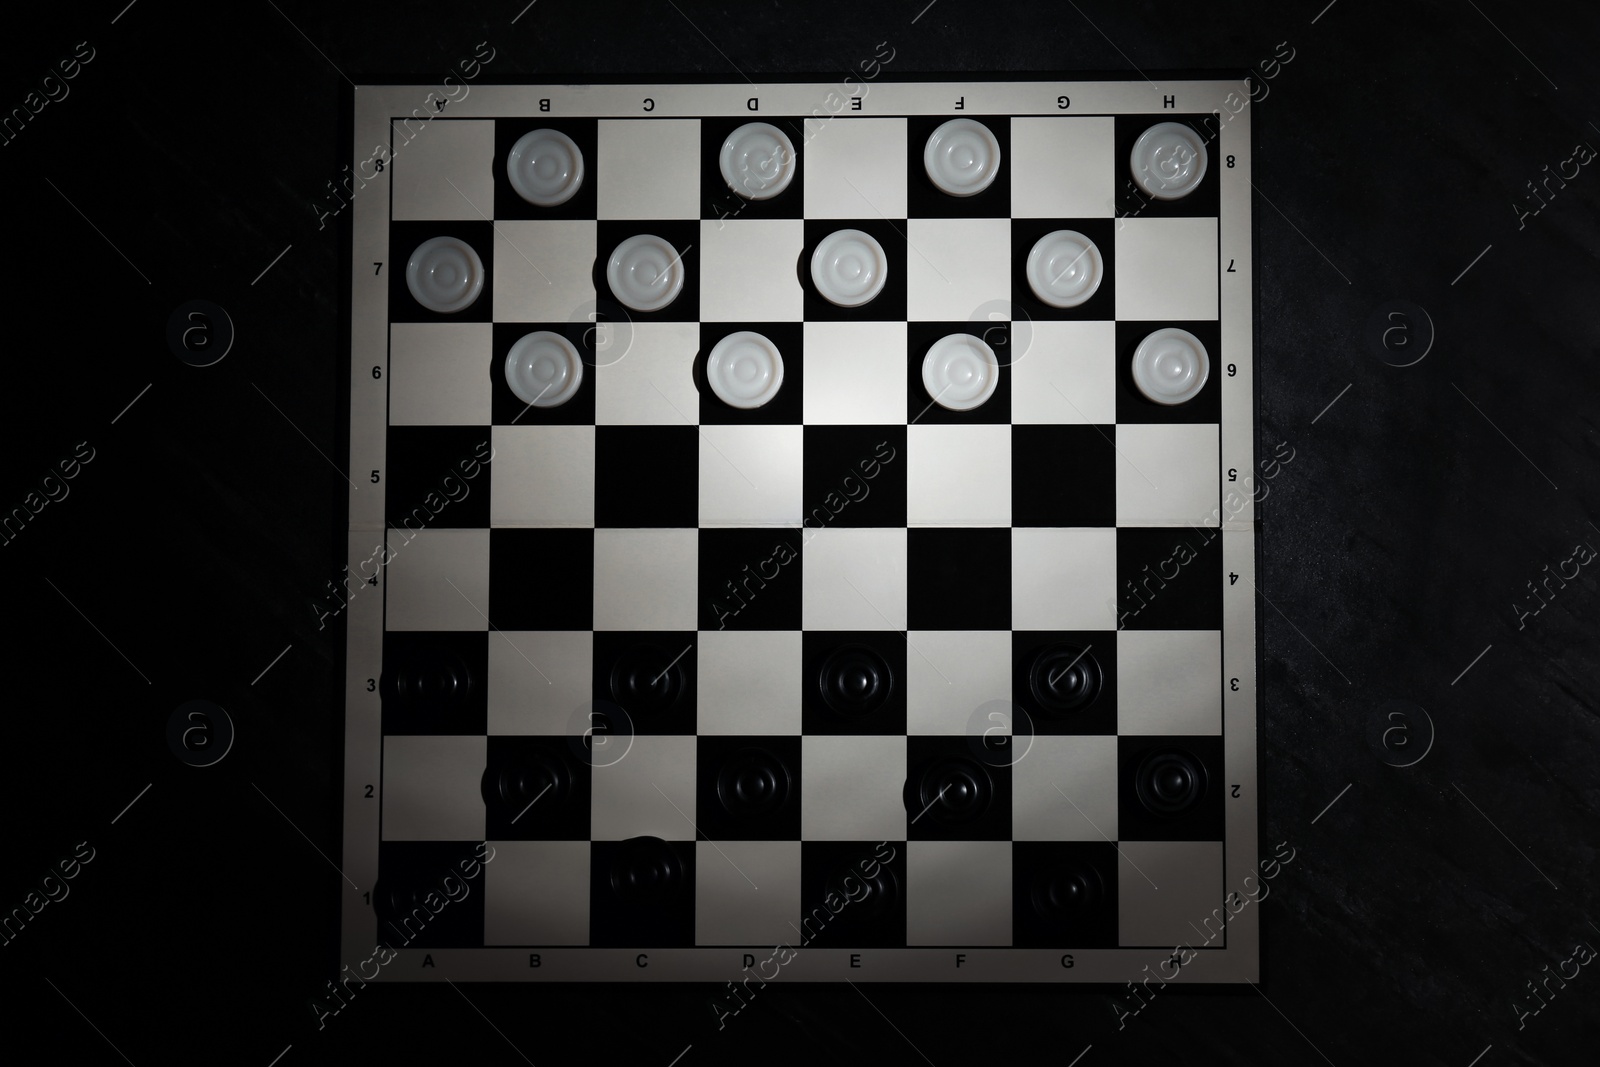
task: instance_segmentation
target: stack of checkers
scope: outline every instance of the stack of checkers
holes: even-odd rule
[[[399,919],[455,855],[492,841],[485,890],[420,933],[416,945],[762,946],[793,939],[801,917],[833,890],[858,901],[814,940],[833,946],[1163,946],[1190,935],[1179,920],[1209,914],[1222,888],[1221,591],[1218,335],[1218,175],[1193,124],[1124,118],[841,118],[818,127],[795,120],[440,120],[392,163],[390,333],[380,918]]]

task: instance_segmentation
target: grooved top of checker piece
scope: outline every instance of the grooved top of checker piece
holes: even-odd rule
[[[677,897],[684,887],[685,877],[683,866],[677,854],[666,841],[653,837],[638,837],[624,841],[609,871],[611,889],[616,896],[631,903],[646,906],[660,906]]]
[[[1189,752],[1178,749],[1154,751],[1141,762],[1135,773],[1135,791],[1142,804],[1153,814],[1164,817],[1175,817],[1192,809],[1205,794],[1208,776],[1204,764]]]
[[[846,228],[831,233],[818,244],[811,259],[811,278],[818,292],[829,302],[842,307],[857,307],[868,303],[881,293],[887,281],[888,261],[886,252],[875,238],[861,230]]]
[[[931,346],[924,359],[922,367],[923,384],[930,398],[946,409],[963,412],[975,409],[988,401],[999,385],[999,362],[992,348],[979,337],[964,333],[955,333],[943,337]]]
[[[640,234],[626,239],[617,246],[608,261],[606,275],[609,286],[618,300],[632,310],[650,312],[662,310],[676,299],[684,287],[685,271],[680,253],[666,239],[650,234]]]
[[[730,407],[747,410],[760,408],[776,397],[784,381],[784,362],[778,347],[768,337],[753,331],[738,331],[718,341],[708,356],[705,369],[707,380],[714,394]]]
[[[971,196],[982,192],[993,183],[1000,167],[1001,148],[993,132],[981,123],[969,118],[956,118],[943,123],[930,136],[924,149],[924,166],[930,181],[944,193],[954,196]]]
[[[1209,377],[1209,356],[1203,343],[1193,334],[1178,328],[1165,328],[1152,332],[1138,346],[1132,359],[1132,374],[1135,385],[1145,397],[1155,403],[1171,406],[1185,403],[1198,397]]]
[[[719,154],[719,166],[723,178],[732,191],[750,200],[765,200],[778,196],[791,184],[796,168],[796,155],[794,146],[788,135],[776,126],[763,122],[752,122],[738,127],[725,139]]]
[[[432,649],[414,653],[406,663],[391,668],[383,674],[383,688],[386,696],[391,696],[407,710],[429,715],[447,715],[465,705],[474,686],[472,673],[464,660],[449,650]]]
[[[477,300],[484,287],[485,271],[481,258],[467,242],[452,236],[438,236],[425,241],[414,250],[407,263],[406,280],[408,289],[418,304],[431,311],[443,314],[453,314],[464,310]]]
[[[975,821],[986,813],[994,797],[993,781],[985,767],[976,761],[963,757],[947,757],[927,766],[914,780],[907,780],[903,800],[915,820],[925,815],[941,823],[958,824]]]
[[[581,189],[585,176],[585,165],[582,152],[571,138],[556,130],[545,128],[527,132],[515,142],[507,156],[507,175],[514,190],[525,200],[537,206],[550,207],[558,206],[570,200]]]
[[[871,713],[884,705],[893,691],[894,675],[887,661],[874,650],[864,645],[851,644],[842,646],[828,655],[819,672],[818,683],[822,700],[830,710],[847,718],[857,718]]]
[[[767,749],[752,746],[740,750],[727,758],[719,769],[717,779],[717,794],[719,802],[733,816],[744,819],[758,819],[776,812],[782,808],[788,799],[792,783],[792,772],[779,757]]]
[[[1167,121],[1153,125],[1137,139],[1130,153],[1130,166],[1134,179],[1145,193],[1159,200],[1177,200],[1193,192],[1203,181],[1207,169],[1208,157],[1205,142],[1193,128],[1183,123]]]
[[[610,673],[609,682],[613,700],[631,715],[646,715],[663,712],[675,705],[685,688],[682,668],[673,654],[657,646],[645,644],[631,647],[620,654],[614,662]]]
[[[544,409],[560,406],[577,395],[583,380],[583,362],[576,348],[569,339],[551,331],[535,331],[524,336],[512,345],[505,362],[505,374],[508,385],[516,396],[531,406]]]
[[[1035,911],[1048,920],[1069,921],[1092,913],[1099,908],[1105,897],[1104,881],[1099,871],[1087,861],[1067,860],[1039,872],[1030,886],[1030,898]]]
[[[1103,673],[1100,665],[1089,650],[1070,643],[1060,643],[1043,648],[1036,656],[1029,670],[1030,691],[1041,709],[1048,713],[1069,713],[1087,708],[1099,698],[1103,683]]]

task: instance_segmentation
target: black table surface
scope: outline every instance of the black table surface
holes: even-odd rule
[[[1593,59],[1600,9],[1579,3],[973,3],[596,2],[201,5],[103,0],[5,13],[0,109],[38,108],[4,129],[6,357],[0,509],[21,505],[63,461],[75,473],[0,548],[8,626],[2,911],[75,852],[93,857],[0,951],[8,1049],[20,1062],[284,1064],[440,1057],[467,1063],[921,1062],[1188,1063],[1574,1064],[1600,1039],[1599,985],[1573,949],[1600,943],[1595,623],[1600,593],[1584,544],[1600,546],[1596,497],[1600,275],[1600,125]],[[336,629],[320,628],[316,604],[342,564],[341,235],[313,206],[340,172],[341,90],[376,73],[435,82],[487,40],[496,78],[576,82],[655,72],[730,79],[846,71],[889,41],[898,72],[1274,72],[1254,108],[1261,450],[1293,449],[1262,507],[1261,845],[1296,850],[1262,908],[1264,976],[1258,988],[1165,986],[1137,1011],[1128,989],[771,984],[720,1031],[703,986],[368,985],[320,1027],[308,1003],[336,973],[343,732]],[[222,703],[238,728],[228,758],[206,769],[182,765],[166,744],[172,709],[195,697]],[[165,342],[172,310],[196,297],[225,306],[237,332],[228,358],[204,370],[180,364]]]

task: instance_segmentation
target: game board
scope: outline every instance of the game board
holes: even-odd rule
[[[1246,982],[1258,976],[1257,844],[1253,288],[1250,115],[1237,80],[895,80],[878,78],[725,84],[480,85],[448,98],[429,85],[364,84],[353,94],[350,415],[343,874],[342,959],[366,979],[590,981],[1140,981]]]

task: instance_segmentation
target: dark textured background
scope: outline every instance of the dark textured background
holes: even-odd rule
[[[1600,1033],[1600,974],[1587,967],[1519,1030],[1513,999],[1583,940],[1597,946],[1595,626],[1600,599],[1592,565],[1519,629],[1514,603],[1582,539],[1600,547],[1595,491],[1600,174],[1592,164],[1519,225],[1515,196],[1584,140],[1600,148],[1593,5],[1470,3],[1003,4],[953,0],[842,4],[540,1],[511,26],[525,0],[488,5],[244,3],[205,7],[148,0],[101,0],[0,14],[0,109],[9,110],[84,39],[96,56],[0,155],[6,202],[0,509],[18,505],[46,471],[86,439],[96,457],[0,554],[7,623],[1,910],[85,839],[97,856],[0,956],[6,1010],[0,1056],[13,1062],[266,1064],[307,1062],[610,1063],[729,1062],[838,1062],[1261,1063],[1553,1064],[1589,1062]],[[496,49],[492,74],[535,81],[663,71],[710,77],[846,70],[888,40],[897,71],[1242,69],[1294,48],[1255,111],[1261,453],[1283,440],[1295,450],[1264,505],[1262,847],[1286,840],[1298,851],[1262,907],[1267,975],[1261,987],[1194,994],[1176,981],[1119,1032],[1112,990],[882,987],[771,985],[719,1034],[701,988],[369,986],[319,1033],[306,1001],[333,972],[340,878],[314,848],[338,856],[341,802],[337,646],[310,606],[338,573],[341,432],[340,237],[309,206],[337,173],[342,75],[398,74],[433,82],[484,39]],[[194,696],[224,704],[240,730],[229,758],[204,771],[181,765],[165,747],[167,715]],[[181,365],[164,345],[166,316],[194,296],[225,305],[239,333],[228,359],[204,371]],[[1372,309],[1397,298],[1425,307],[1438,332],[1428,358],[1406,369],[1379,362],[1361,336]],[[1387,699],[1416,701],[1437,730],[1424,760],[1424,722],[1380,745]]]

